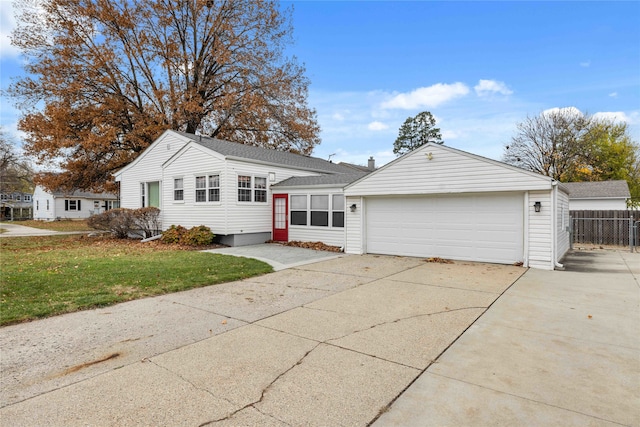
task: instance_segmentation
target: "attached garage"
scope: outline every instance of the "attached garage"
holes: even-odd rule
[[[357,254],[368,253],[423,257],[438,257],[450,259],[508,264],[521,263],[525,266],[547,269],[556,268],[569,247],[568,193],[553,179],[442,145],[427,144],[345,187],[346,204],[349,208],[346,217],[345,252]]]
[[[480,194],[367,198],[367,207],[365,237],[367,253],[399,255],[406,256],[437,256],[462,260],[512,264],[523,260],[523,194],[515,193]]]

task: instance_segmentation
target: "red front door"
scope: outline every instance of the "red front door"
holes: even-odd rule
[[[288,194],[273,194],[273,233],[272,239],[275,241],[288,241]]]

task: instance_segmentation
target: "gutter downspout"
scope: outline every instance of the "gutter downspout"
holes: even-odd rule
[[[557,208],[558,186],[558,181],[554,180],[552,182],[552,205],[551,209],[552,221],[551,220],[552,228],[551,233],[553,241],[552,246],[552,255],[553,269],[564,269],[563,263],[561,265],[556,258],[557,250],[558,239],[557,218]]]

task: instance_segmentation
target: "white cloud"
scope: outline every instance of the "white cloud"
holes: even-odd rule
[[[13,13],[12,1],[0,1],[0,58],[9,58],[16,57],[21,53],[16,47],[12,46],[10,40],[12,31],[15,29],[16,23]]]
[[[618,97],[618,93],[617,92],[613,92],[609,94],[609,97],[616,98]]]
[[[580,66],[584,68],[586,68],[590,67],[591,63],[590,59],[589,61],[580,62]]]
[[[457,82],[452,84],[446,84],[440,83],[427,87],[422,87],[407,93],[395,93],[392,98],[382,103],[380,108],[387,109],[416,109],[424,107],[428,107],[433,108],[453,99],[467,95],[470,89],[463,83]]]
[[[598,112],[592,115],[594,118],[600,120],[605,120],[617,122],[631,123],[632,121],[628,115],[623,112]]]
[[[331,116],[333,120],[342,121],[345,119],[343,115],[339,113],[335,113]]]
[[[578,108],[574,107],[566,107],[558,108],[560,107],[555,107],[542,111],[541,115],[549,114],[560,113],[572,114],[578,116],[582,116],[583,114]]]
[[[478,96],[487,96],[498,93],[504,95],[509,95],[513,93],[507,86],[504,82],[492,80],[485,80],[481,79],[477,85],[473,87],[475,91]]]
[[[389,127],[388,125],[378,121],[374,121],[374,122],[369,123],[367,127],[369,130],[376,131],[380,131],[388,129]]]

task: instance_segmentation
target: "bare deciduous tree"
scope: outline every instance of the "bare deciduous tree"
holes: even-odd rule
[[[15,192],[31,192],[33,189],[33,179],[34,173],[28,161],[19,154],[14,144],[4,131],[0,127],[0,192],[7,194]]]

